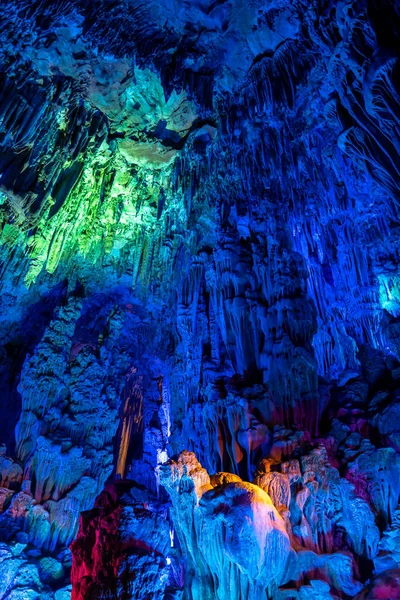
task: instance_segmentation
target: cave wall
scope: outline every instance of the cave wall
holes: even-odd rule
[[[400,115],[399,6],[389,1],[153,1],[7,0],[0,5],[0,335],[0,599],[90,600],[105,598],[212,600],[367,598],[395,598],[399,579],[400,412],[399,171]]]

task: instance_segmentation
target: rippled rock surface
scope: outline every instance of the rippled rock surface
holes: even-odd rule
[[[88,600],[116,598],[151,600],[304,600],[397,598],[400,554],[400,267],[400,156],[400,7],[389,0],[251,0],[148,0],[4,0],[0,6],[0,600]]]

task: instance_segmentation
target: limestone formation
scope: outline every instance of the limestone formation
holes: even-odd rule
[[[3,0],[0,4],[0,600],[198,600],[313,600],[396,597],[399,564],[400,430],[400,183],[400,4],[393,0]]]

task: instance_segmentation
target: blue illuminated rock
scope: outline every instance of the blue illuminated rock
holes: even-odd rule
[[[136,600],[321,599],[396,593],[399,563],[400,431],[400,275],[399,271],[400,129],[400,9],[397,1],[233,0],[129,0],[6,0],[0,10],[0,599],[85,600],[123,594]]]

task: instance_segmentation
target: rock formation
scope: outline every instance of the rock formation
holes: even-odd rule
[[[398,597],[400,560],[400,256],[400,4],[387,0],[174,0],[3,0],[0,11],[0,600],[134,600],[267,600],[390,599]]]

